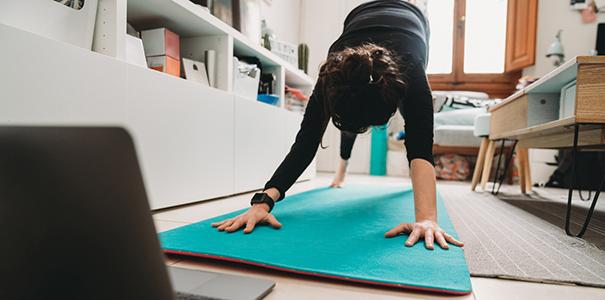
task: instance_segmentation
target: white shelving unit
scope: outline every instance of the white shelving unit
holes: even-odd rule
[[[310,91],[314,83],[312,79],[267,50],[251,42],[243,35],[187,0],[99,0],[97,23],[92,51],[49,39],[0,23],[0,40],[6,41],[0,49],[0,55],[11,58],[0,71],[3,93],[0,99],[0,125],[36,125],[121,126],[130,132],[135,142],[152,210],[240,193],[261,188],[281,160],[287,154],[303,117],[282,107],[272,106],[257,101],[236,96],[231,91],[232,54],[258,56],[264,65],[275,69],[278,76],[280,90],[286,84]],[[204,86],[152,70],[123,62],[126,19],[136,26],[167,27],[179,34],[182,39],[195,40],[219,51],[226,58],[220,68],[218,89]],[[308,179],[316,176],[314,162],[300,179]]]
[[[227,53],[238,56],[250,56],[257,57],[261,62],[265,70],[273,71],[277,76],[276,88],[279,92],[281,107],[284,108],[284,85],[300,88],[306,91],[310,91],[314,83],[313,79],[297,68],[259,45],[257,41],[253,41],[211,14],[206,10],[188,0],[127,0],[127,19],[129,23],[139,30],[162,27],[166,27],[180,35],[181,39],[205,39],[207,49],[213,49],[220,53]],[[232,78],[232,59],[225,57],[220,60],[219,77]],[[190,58],[200,57],[202,53],[193,53],[189,52],[182,53],[183,57]],[[224,83],[220,88],[230,93],[232,85]],[[214,44],[213,40],[229,41],[227,44],[220,43]]]

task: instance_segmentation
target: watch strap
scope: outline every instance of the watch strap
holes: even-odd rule
[[[269,207],[269,212],[271,212],[275,204],[275,201],[266,193],[255,193],[250,203],[252,204],[250,205],[266,203]]]

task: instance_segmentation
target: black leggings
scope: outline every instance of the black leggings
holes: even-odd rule
[[[340,151],[340,155],[343,160],[348,160],[351,156],[352,149],[357,135],[356,133],[351,133],[343,131],[341,131]]]

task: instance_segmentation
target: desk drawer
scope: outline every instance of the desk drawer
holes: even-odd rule
[[[528,99],[527,95],[523,95],[516,100],[499,107],[496,110],[492,111],[492,117],[490,129],[490,137],[497,136],[502,133],[509,132],[527,127],[528,121]]]

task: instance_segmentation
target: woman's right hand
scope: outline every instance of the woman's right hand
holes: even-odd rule
[[[257,224],[262,223],[269,223],[273,228],[278,229],[282,227],[281,223],[271,214],[269,212],[269,206],[265,204],[255,204],[246,212],[236,217],[218,222],[212,223],[211,225],[221,231],[234,232],[245,226],[244,231],[247,234],[252,232]]]

